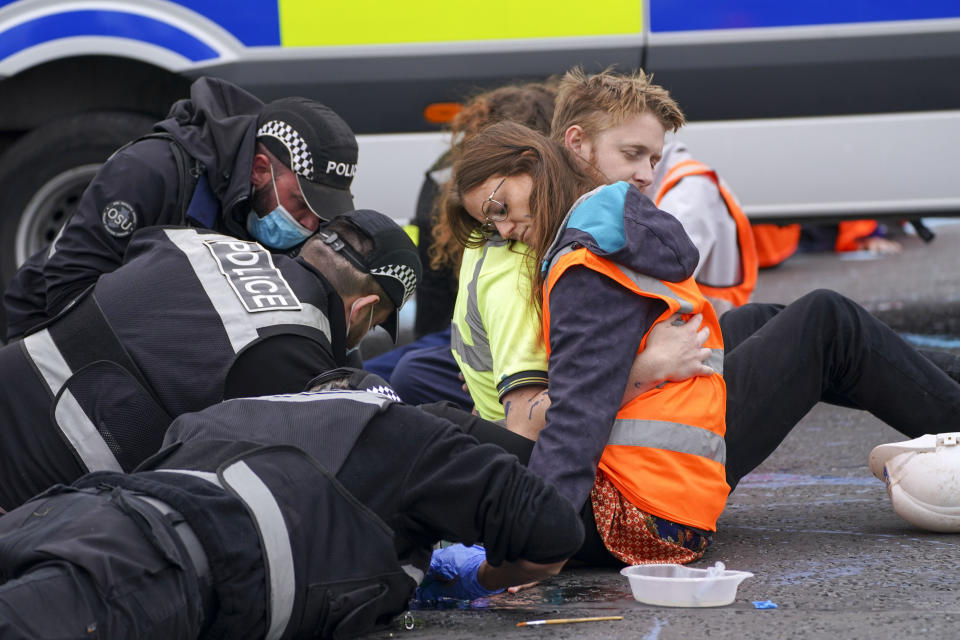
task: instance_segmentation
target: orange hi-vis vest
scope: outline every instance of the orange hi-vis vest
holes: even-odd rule
[[[834,251],[839,252],[855,251],[860,248],[858,241],[871,235],[876,231],[878,224],[876,220],[865,219],[861,220],[843,221],[838,224],[838,234],[835,243]]]
[[[725,427],[726,387],[722,376],[723,346],[719,324],[715,312],[692,278],[679,283],[667,282],[640,274],[573,244],[560,251],[552,261],[544,287],[543,317],[545,342],[549,353],[550,291],[566,270],[574,266],[585,266],[612,279],[637,295],[663,300],[669,308],[655,321],[660,323],[677,312],[686,320],[693,314],[703,313],[703,325],[711,330],[705,346],[713,351],[708,363],[718,373],[708,376],[698,376],[679,382],[668,382],[635,398],[621,408],[617,415],[599,465],[620,493],[635,506],[648,513],[680,524],[711,531],[716,530],[716,521],[724,508],[729,489],[725,479]],[[649,330],[640,343],[640,352],[646,347]]]
[[[715,286],[699,283],[700,288],[706,296],[730,301],[735,307],[748,303],[755,287],[758,271],[757,253],[751,225],[736,199],[711,168],[695,160],[687,160],[677,164],[667,172],[653,202],[657,207],[668,192],[685,177],[699,175],[706,176],[715,183],[730,215],[736,223],[740,265],[741,279],[739,283],[723,286]]]
[[[795,224],[780,226],[772,224],[753,225],[753,232],[757,250],[759,268],[775,267],[794,254],[798,248],[801,234],[801,225]],[[833,250],[839,252],[854,251],[860,248],[858,241],[871,235],[876,231],[878,224],[876,220],[865,219],[865,220],[842,221],[837,225],[838,231]]]
[[[778,265],[794,254],[798,249],[801,232],[801,224],[791,224],[782,226],[774,224],[758,224],[752,226],[758,259],[758,267],[763,268],[770,268]]]

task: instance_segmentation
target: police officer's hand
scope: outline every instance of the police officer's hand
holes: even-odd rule
[[[434,603],[444,598],[463,600],[471,600],[502,592],[503,589],[488,590],[479,583],[478,571],[486,559],[485,549],[481,545],[469,546],[456,544],[433,552],[429,569],[416,593],[417,599],[426,603]]]

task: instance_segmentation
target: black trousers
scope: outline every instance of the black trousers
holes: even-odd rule
[[[820,400],[867,410],[908,437],[955,430],[960,408],[960,385],[940,368],[956,369],[956,358],[944,353],[942,362],[934,363],[856,303],[830,290],[816,290],[788,305],[749,305],[727,313],[720,319],[725,341],[724,376],[727,386],[726,434],[728,483],[733,490],[741,479],[770,455],[805,414]],[[751,332],[751,323],[761,325]]]
[[[162,521],[144,518],[128,492],[113,489],[99,492],[58,487],[0,518],[0,575],[5,580],[0,586],[0,637],[5,639],[68,638],[127,638],[148,639],[195,638],[202,631],[201,590],[188,555]]]

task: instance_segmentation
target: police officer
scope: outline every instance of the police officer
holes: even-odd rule
[[[440,539],[486,543],[488,558],[479,578],[490,589],[550,576],[579,545],[584,532],[571,505],[495,445],[481,445],[447,421],[395,401],[381,379],[356,371],[328,375],[336,380],[347,374],[356,390],[333,390],[229,401],[176,419],[166,437],[164,449],[133,474],[95,473],[80,479],[72,488],[58,487],[0,519],[0,575],[16,577],[0,587],[0,633],[4,638],[73,637],[95,632],[98,637],[165,638],[258,638],[345,637],[360,633],[404,610],[409,595],[427,567],[431,546]]]
[[[395,336],[398,310],[414,291],[421,270],[414,244],[392,220],[376,211],[360,210],[327,222],[303,247],[298,258],[271,255],[263,246],[201,229],[159,226],[138,231],[130,242],[122,267],[100,277],[95,286],[44,328],[0,350],[0,508],[11,508],[55,482],[71,481],[89,470],[130,470],[156,450],[171,419],[185,412],[201,410],[226,398],[300,391],[316,373],[340,366],[370,328],[378,323]]]
[[[236,238],[253,239],[273,250],[288,250],[300,244],[323,221],[354,208],[349,187],[356,170],[357,143],[348,125],[328,107],[304,98],[285,98],[266,104],[241,89],[221,80],[202,77],[191,86],[191,97],[174,104],[167,119],[155,124],[155,132],[120,149],[104,164],[82,196],[77,209],[51,247],[30,258],[13,279],[4,295],[9,337],[17,337],[53,315],[95,281],[98,276],[118,268],[134,230],[157,225],[186,225],[216,230]]]

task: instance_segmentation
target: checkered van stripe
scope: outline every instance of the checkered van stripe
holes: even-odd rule
[[[297,131],[287,123],[279,120],[273,120],[262,125],[258,131],[257,135],[274,137],[286,147],[290,155],[291,167],[295,173],[311,181],[314,179],[314,163],[312,155],[306,143]]]
[[[370,270],[371,274],[391,277],[399,281],[404,286],[403,305],[414,292],[416,285],[416,275],[413,269],[409,266],[397,264],[380,267]]]

